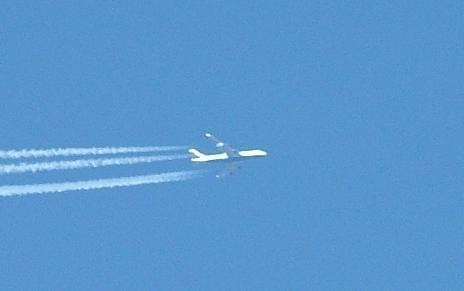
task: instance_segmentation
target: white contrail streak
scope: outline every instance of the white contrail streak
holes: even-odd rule
[[[158,174],[107,179],[90,180],[86,181],[80,181],[57,183],[38,184],[20,185],[8,185],[0,187],[0,195],[1,197],[32,194],[57,193],[68,191],[73,191],[88,190],[108,188],[123,187],[170,182],[192,179],[200,176],[204,172],[195,170],[193,171],[186,171],[170,172]]]
[[[185,146],[158,146],[154,147],[104,147],[82,148],[65,148],[43,149],[33,149],[11,150],[0,150],[0,158],[5,159],[35,158],[44,157],[69,156],[90,155],[118,154],[133,153],[143,153],[154,152],[169,151],[182,150],[186,148]]]
[[[167,155],[163,156],[150,156],[134,157],[112,158],[88,159],[65,161],[56,161],[46,162],[30,163],[8,164],[0,164],[0,175],[5,174],[46,171],[61,170],[67,170],[83,168],[93,168],[117,165],[130,165],[144,163],[150,163],[158,161],[166,161],[189,158],[189,155]]]

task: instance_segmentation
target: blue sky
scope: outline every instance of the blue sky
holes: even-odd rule
[[[201,137],[205,130],[213,132],[236,147],[263,147],[271,154],[268,158],[247,163],[237,175],[219,181],[211,175],[192,181],[107,190],[87,191],[0,199],[0,289],[193,290],[456,290],[463,286],[463,150],[463,4],[459,1],[335,1],[164,1],[67,1],[3,1],[0,13],[0,99],[0,149],[30,148],[186,144],[210,150],[214,149]],[[196,168],[187,161],[51,173],[0,176],[1,184],[18,184],[127,176]]]

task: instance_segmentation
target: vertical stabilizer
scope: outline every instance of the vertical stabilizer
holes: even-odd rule
[[[198,150],[196,149],[189,149],[189,153],[191,153],[192,157],[195,158],[201,158],[205,156],[205,155]]]

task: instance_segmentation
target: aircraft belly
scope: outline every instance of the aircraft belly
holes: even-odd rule
[[[224,154],[209,155],[204,158],[208,161],[216,161],[227,160],[228,158],[227,154],[223,153]]]

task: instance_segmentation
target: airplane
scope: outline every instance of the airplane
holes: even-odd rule
[[[194,148],[188,150],[192,156],[191,161],[195,163],[222,162],[226,162],[228,163],[226,167],[222,173],[216,175],[217,178],[221,178],[232,174],[239,169],[242,161],[253,158],[263,157],[267,156],[267,152],[263,150],[259,149],[243,150],[239,151],[234,149],[217,138],[210,133],[206,133],[205,135],[207,139],[213,142],[217,148],[221,149],[222,153],[209,154],[205,154]]]

